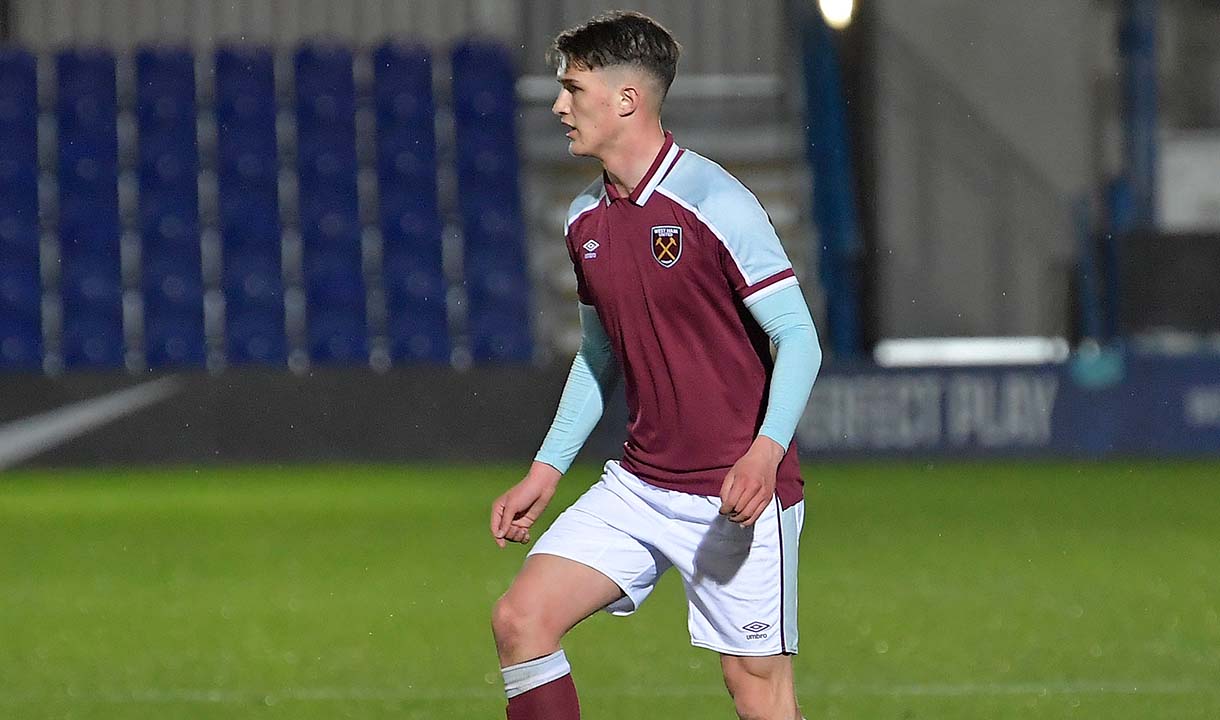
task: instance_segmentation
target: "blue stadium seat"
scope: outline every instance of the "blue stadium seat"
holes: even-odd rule
[[[0,311],[11,312],[15,314],[37,313],[41,306],[41,287],[37,264],[32,265],[6,261],[0,264]]]
[[[259,254],[227,256],[224,265],[222,279],[222,288],[225,298],[228,313],[241,312],[247,309],[277,310],[283,315],[283,286],[281,274],[280,261],[279,257],[269,257]]]
[[[38,315],[18,315],[0,311],[0,370],[8,370],[34,372],[40,370],[42,361],[42,348],[41,325]]]
[[[170,187],[149,183],[141,188],[140,205],[140,225],[145,253],[161,251],[173,252],[184,257],[200,255],[198,204],[197,194],[182,187]]]
[[[283,364],[286,358],[286,342],[284,329],[283,310],[282,306],[278,308],[252,308],[237,312],[226,312],[226,325],[225,340],[226,356],[229,362],[237,365],[252,364]]]
[[[409,312],[398,312],[390,314],[387,321],[387,336],[389,340],[389,351],[395,362],[412,362],[442,364],[450,363],[451,352],[444,308],[441,304],[439,311],[435,308],[428,308],[429,312],[424,312],[417,309]]]
[[[274,120],[276,110],[273,55],[269,47],[225,46],[217,49],[215,56],[216,86],[216,103],[218,119],[226,122],[231,121],[246,123],[269,117]]]
[[[273,187],[247,188],[246,193],[239,192],[242,188],[229,186],[221,192],[219,200],[219,219],[223,247],[226,253],[248,254],[255,253],[271,257],[278,257],[280,253],[281,231],[277,190]]]
[[[369,354],[367,325],[363,309],[357,312],[314,307],[307,310],[308,336],[309,353],[312,360],[321,363],[357,364],[367,362]]]
[[[492,192],[501,190],[507,181],[515,187],[518,181],[518,158],[512,130],[488,126],[491,120],[470,121],[462,130],[457,169],[461,180],[470,191]]]
[[[115,258],[93,256],[85,254],[63,261],[60,282],[65,314],[79,313],[83,314],[120,315],[122,292],[120,266]]]
[[[359,250],[361,242],[361,231],[355,195],[344,188],[333,188],[319,187],[302,193],[300,213],[302,240],[306,249],[340,246],[345,249]]]
[[[389,303],[405,306],[433,306],[439,308],[441,318],[444,318],[446,285],[443,273],[438,270],[431,258],[421,258],[406,251],[396,250],[386,254],[383,259],[386,275],[385,292]]]
[[[374,97],[378,115],[387,118],[395,124],[432,124],[435,113],[432,84],[432,63],[430,50],[426,46],[384,43],[373,50],[374,76]]]
[[[395,188],[425,193],[435,193],[437,161],[436,151],[431,139],[414,137],[415,132],[387,131],[378,135],[378,176],[381,183]]]
[[[500,43],[477,40],[468,40],[456,44],[452,52],[454,112],[459,121],[489,118],[512,117],[516,111],[515,88],[515,73],[509,50]]]
[[[202,312],[197,313],[193,312],[182,314],[168,312],[146,313],[144,331],[146,361],[150,367],[183,366],[202,366],[206,361],[206,345]]]
[[[465,286],[467,291],[472,354],[477,362],[514,363],[528,362],[532,356],[529,323],[529,288],[519,184],[519,160],[515,130],[515,74],[508,50],[495,42],[469,41],[457,44],[452,52],[453,88],[459,195],[465,242]]]
[[[439,260],[441,250],[440,240],[442,229],[442,222],[434,204],[417,195],[383,188],[380,197],[381,230],[387,245],[402,245],[434,252]]]
[[[358,247],[353,249],[330,248],[325,250],[307,248],[303,255],[302,264],[307,303],[312,307],[328,308],[337,306],[351,309],[360,308],[362,313],[365,303],[365,293],[360,252]]]
[[[35,371],[40,369],[42,360],[41,312],[41,289],[38,272],[37,258],[32,262],[0,257],[0,370],[18,370]]]
[[[186,259],[174,254],[165,254],[159,257],[153,256],[145,256],[143,266],[143,282],[146,312],[156,309],[164,308],[177,314],[193,312],[197,309],[201,313],[204,290],[199,261]]]
[[[0,49],[0,123],[7,125],[18,122],[30,125],[36,124],[37,117],[29,117],[29,109],[37,106],[36,58],[30,51],[8,47]]]
[[[94,196],[70,193],[60,185],[59,229],[61,256],[66,260],[81,255],[112,258],[118,262],[120,252],[119,239],[121,230],[118,215],[117,196]]]
[[[36,267],[39,255],[38,200],[37,191],[0,191],[0,260],[11,257],[32,258]]]
[[[124,362],[124,343],[121,312],[71,314],[65,313],[62,340],[63,363],[67,369],[91,368],[110,369],[122,367]]]
[[[522,329],[522,318],[515,313],[503,317],[489,311],[470,323],[471,349],[472,357],[479,363],[518,364],[529,362],[533,347],[532,338],[528,330]]]

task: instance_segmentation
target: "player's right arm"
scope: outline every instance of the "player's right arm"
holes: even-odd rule
[[[498,545],[503,548],[507,541],[524,543],[530,540],[529,529],[542,513],[553,496],[560,478],[567,470],[601,417],[608,397],[617,383],[619,371],[608,337],[593,307],[581,303],[580,310],[582,341],[566,382],[555,418],[527,474],[520,482],[494,501],[491,516],[491,532]]]

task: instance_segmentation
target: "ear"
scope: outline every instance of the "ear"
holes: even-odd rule
[[[616,98],[616,106],[617,114],[621,117],[626,117],[633,114],[643,106],[643,96],[638,87],[634,85],[625,85],[619,88]]]

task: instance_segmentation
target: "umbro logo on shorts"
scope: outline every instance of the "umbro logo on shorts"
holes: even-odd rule
[[[747,631],[746,639],[750,640],[755,639],[764,639],[768,636],[764,631],[771,627],[769,624],[758,621],[754,621],[746,625],[742,626],[743,630]]]

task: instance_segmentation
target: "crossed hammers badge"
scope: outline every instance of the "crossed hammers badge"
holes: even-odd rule
[[[653,256],[660,265],[666,268],[672,267],[680,258],[682,250],[682,227],[673,225],[664,225],[651,227],[651,243]]]

